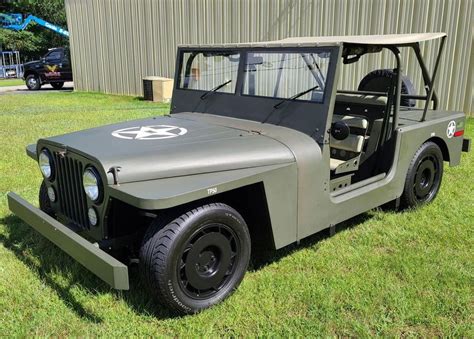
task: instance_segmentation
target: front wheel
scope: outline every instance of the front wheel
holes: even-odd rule
[[[438,145],[432,142],[426,142],[416,152],[410,164],[405,183],[404,191],[401,197],[400,204],[402,208],[416,207],[430,202],[434,200],[440,189],[443,173],[443,156],[441,150]]]
[[[155,296],[157,301],[174,310],[184,314],[194,313],[219,303],[227,297],[237,288],[244,276],[247,269],[250,257],[250,237],[247,225],[241,215],[227,204],[213,203],[196,208],[184,214],[165,225],[158,218],[153,222],[145,235],[140,252],[140,263],[143,276],[151,291]]]
[[[26,85],[29,90],[38,90],[41,88],[41,84],[40,80],[38,76],[34,74],[31,74],[26,77]]]
[[[57,90],[63,89],[61,88],[64,86],[64,82],[52,82],[50,83],[53,88]]]

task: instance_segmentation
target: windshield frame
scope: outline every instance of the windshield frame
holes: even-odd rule
[[[342,53],[342,45],[305,46],[279,46],[275,47],[230,45],[226,48],[218,46],[179,46],[176,61],[174,88],[171,102],[170,115],[181,113],[191,113],[213,115],[253,121],[281,126],[297,130],[310,136],[320,143],[324,143],[324,133],[334,98],[334,93],[337,75]],[[180,75],[182,67],[184,52],[202,52],[227,52],[231,51],[243,53],[248,52],[280,52],[315,53],[326,52],[330,53],[328,71],[326,77],[325,94],[322,102],[299,100],[293,100],[275,110],[274,106],[283,99],[269,97],[242,95],[244,74],[243,69],[245,65],[243,54],[239,57],[240,61],[236,85],[234,93],[214,92],[203,100],[200,98],[206,91],[201,90],[180,88]]]
[[[189,88],[183,86],[187,83],[182,76],[182,71],[183,67],[188,68],[189,59],[185,63],[184,58],[185,53],[201,52],[212,53],[239,54],[239,64],[237,70],[237,77],[235,86],[233,92],[224,92],[216,91],[212,95],[233,95],[254,97],[271,99],[281,101],[281,100],[290,101],[291,97],[286,98],[282,97],[258,95],[244,94],[245,68],[247,61],[248,53],[298,53],[302,54],[309,53],[331,53],[334,48],[325,46],[317,47],[311,47],[280,47],[264,48],[260,47],[244,48],[212,48],[204,47],[178,48],[177,65],[175,79],[174,89],[179,90],[200,92],[202,95],[209,90]],[[323,93],[323,97],[321,101],[298,99],[294,101],[308,102],[315,104],[320,104],[324,103],[327,92],[326,84]],[[184,71],[188,72],[189,70]]]

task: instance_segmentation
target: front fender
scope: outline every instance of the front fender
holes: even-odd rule
[[[108,186],[109,196],[141,209],[148,210],[159,210],[173,207],[256,183],[263,182],[272,229],[276,247],[279,248],[296,241],[297,229],[297,169],[295,163],[272,165],[241,169],[168,178]]]

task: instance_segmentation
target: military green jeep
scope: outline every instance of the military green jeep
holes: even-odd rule
[[[92,272],[116,289],[129,289],[128,264],[138,263],[144,280],[157,302],[181,313],[194,313],[220,302],[235,290],[243,278],[249,263],[252,245],[266,245],[279,249],[364,212],[385,204],[400,208],[415,207],[432,201],[440,190],[444,161],[451,166],[459,165],[462,151],[469,151],[470,140],[464,138],[465,117],[464,113],[437,110],[438,100],[433,86],[446,36],[442,33],[421,34],[295,38],[259,43],[194,46],[178,47],[174,90],[170,115],[115,124],[43,139],[27,147],[27,154],[38,162],[44,180],[40,188],[39,210],[12,192],[8,196],[10,209],[21,218]],[[377,53],[383,53],[390,69],[375,70],[363,78],[356,90],[338,89],[338,81],[352,73],[350,65]],[[401,53],[414,53],[426,87],[421,94],[416,94],[409,79],[402,74]],[[440,46],[431,75],[421,56],[420,43],[436,39]]]

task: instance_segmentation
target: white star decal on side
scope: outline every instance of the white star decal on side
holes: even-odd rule
[[[112,132],[112,136],[123,139],[133,140],[131,139],[140,140],[152,140],[167,139],[177,137],[183,135],[187,133],[187,129],[181,127],[166,125],[156,125],[152,126],[145,126],[131,127],[118,130]]]
[[[454,135],[456,131],[456,122],[453,120],[449,122],[446,133],[448,138],[452,138]]]

